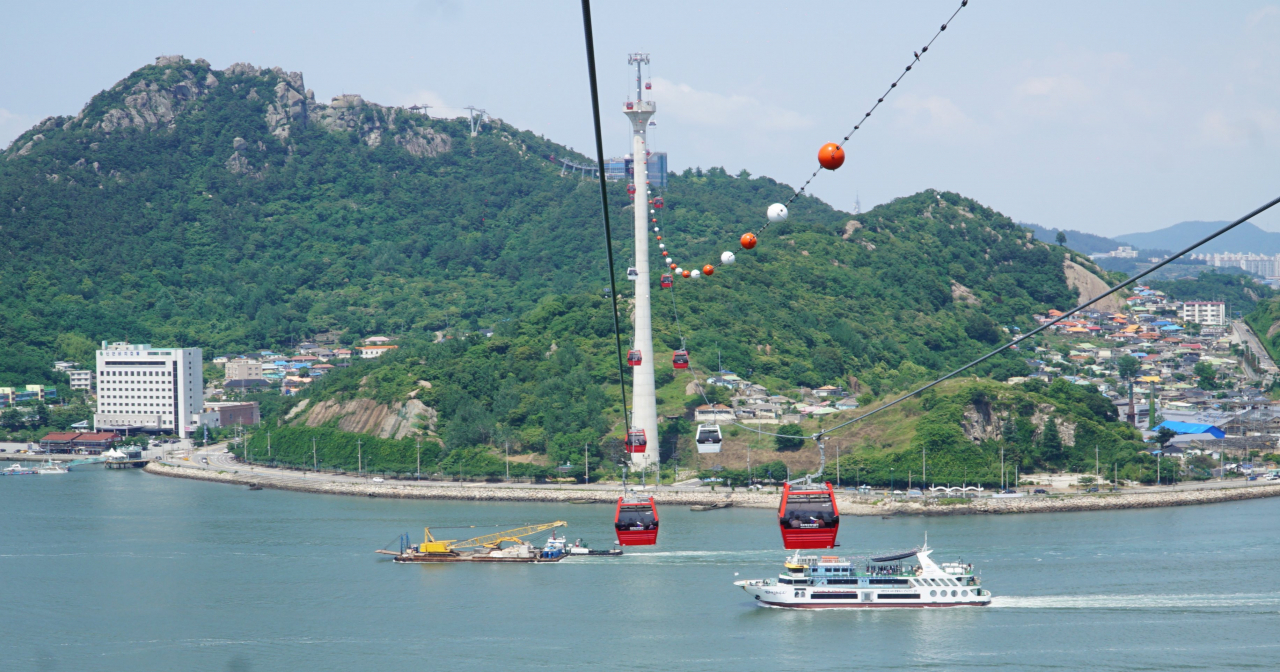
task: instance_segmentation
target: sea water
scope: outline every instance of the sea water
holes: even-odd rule
[[[880,518],[844,517],[839,535],[843,555],[888,552],[918,546],[927,535],[936,560],[970,561],[996,597],[988,608],[797,611],[759,608],[732,581],[776,575],[785,556],[772,510],[732,509],[694,513],[684,507],[662,506],[659,543],[616,558],[580,558],[548,565],[398,565],[372,551],[394,544],[401,532],[418,541],[428,524],[437,538],[462,539],[524,524],[566,520],[568,537],[610,547],[613,507],[598,505],[410,501],[301,494],[157,477],[136,471],[89,469],[60,476],[0,479],[0,668],[7,670],[539,670],[850,670],[1074,669],[1133,670],[1275,668],[1280,665],[1280,499],[1161,509],[1028,515]]]

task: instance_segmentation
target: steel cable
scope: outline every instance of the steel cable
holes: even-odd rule
[[[590,0],[582,0],[582,8],[588,69],[590,85],[595,141],[600,172],[599,180],[610,284],[610,292],[619,372],[622,408],[627,429],[631,427],[626,394],[626,370],[623,359],[615,274],[610,217],[607,193],[607,185],[604,174],[605,159],[603,150],[602,129],[590,4]]]

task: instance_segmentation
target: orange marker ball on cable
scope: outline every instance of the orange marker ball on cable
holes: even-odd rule
[[[740,245],[745,249],[752,249],[757,245],[758,240],[755,234],[751,233],[744,233],[740,239]]]
[[[845,152],[837,143],[827,143],[821,147],[818,154],[818,158],[821,166],[826,169],[833,171],[841,167],[845,159]]]
[[[675,270],[677,268],[677,264],[673,263],[672,263],[668,266],[673,270]]]
[[[714,272],[714,267],[710,264],[706,264],[702,270],[703,274],[707,276],[711,276]]]
[[[686,270],[682,272],[682,277],[686,278],[690,278],[691,274],[689,270]]]

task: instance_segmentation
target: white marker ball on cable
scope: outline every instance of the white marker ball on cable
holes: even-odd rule
[[[734,254],[729,251],[724,251],[720,258],[722,264],[726,265],[730,265],[734,263],[736,259]]]
[[[655,226],[653,230],[655,231],[653,232],[659,232],[659,227]]]
[[[660,249],[665,249],[665,243],[660,243],[659,246]]]
[[[695,278],[700,276],[700,271],[698,270],[692,270],[691,273],[691,277]]]
[[[769,206],[767,210],[767,218],[772,223],[776,223],[784,221],[788,218],[788,210],[786,206],[780,203],[776,203]]]
[[[675,270],[676,273],[682,275],[684,271],[684,269],[678,266]]]

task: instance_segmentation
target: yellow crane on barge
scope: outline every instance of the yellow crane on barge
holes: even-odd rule
[[[438,540],[432,534],[429,527],[424,527],[424,542],[410,545],[407,534],[401,537],[401,550],[397,552],[380,548],[377,553],[394,556],[395,562],[418,563],[462,562],[555,562],[565,557],[563,553],[550,554],[538,549],[524,538],[546,531],[568,526],[566,521],[556,521],[549,523],[530,525],[463,540]],[[503,549],[502,543],[513,544]]]

